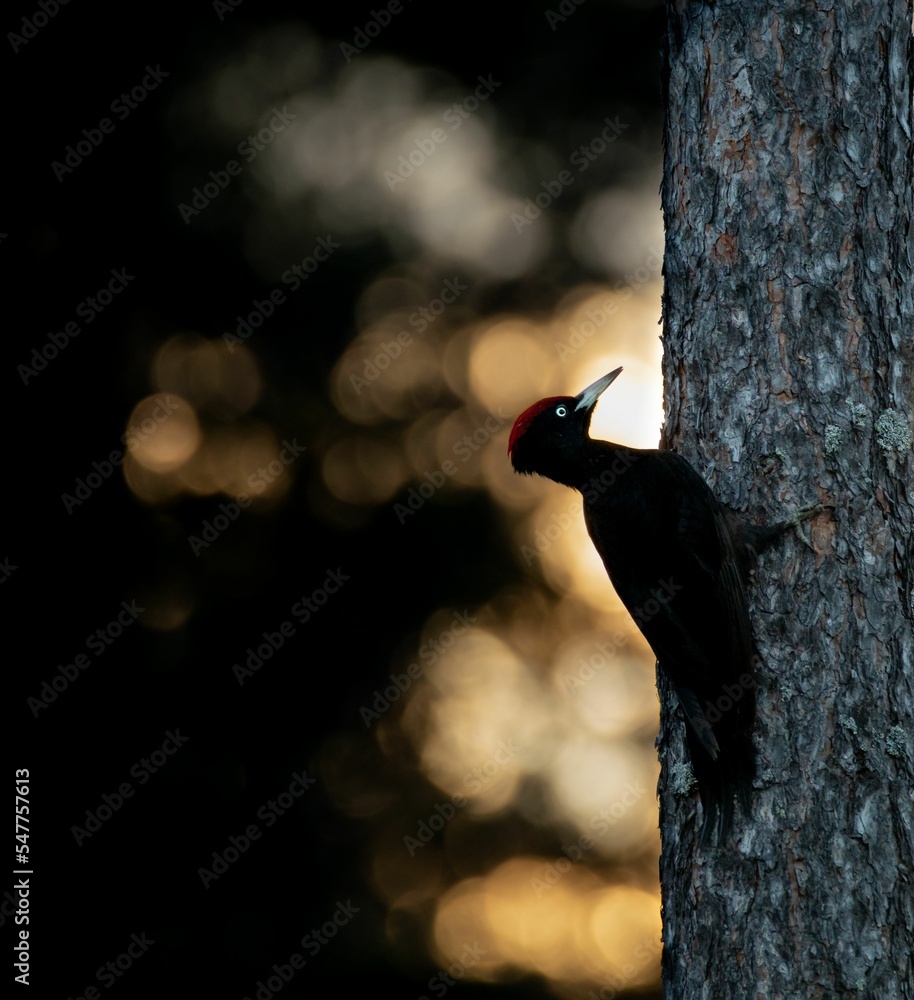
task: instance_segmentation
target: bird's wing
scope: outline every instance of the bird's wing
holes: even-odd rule
[[[709,487],[688,462],[674,453],[653,451],[630,463],[611,488],[598,495],[584,493],[586,524],[619,597],[631,613],[677,693],[685,718],[690,757],[704,807],[703,838],[714,836],[720,842],[731,825],[735,795],[747,810],[755,771],[755,754],[751,736],[755,717],[755,656],[741,560],[731,523],[733,515],[716,501]]]
[[[684,577],[684,592],[689,581],[695,589],[695,599],[682,602],[694,612],[683,618],[694,641],[705,649],[710,658],[725,667],[726,681],[753,672],[754,646],[740,559],[727,510],[718,502],[705,482],[686,460],[672,452],[662,453],[664,467],[671,477],[670,489],[678,506],[678,528],[672,544],[677,551],[676,560]],[[695,606],[703,602],[704,610]]]
[[[711,756],[716,758],[719,744],[703,706],[719,702],[723,685],[736,683],[746,673],[752,674],[753,645],[744,586],[725,509],[718,504],[709,487],[685,459],[672,452],[652,452],[649,459],[624,474],[633,477],[584,510],[587,527],[616,590],[676,688],[685,713],[702,744]],[[742,710],[724,724],[743,727]],[[754,698],[747,692],[745,707],[754,706]]]

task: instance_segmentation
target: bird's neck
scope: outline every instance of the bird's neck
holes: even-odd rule
[[[536,471],[552,480],[584,493],[593,488],[606,487],[615,482],[636,460],[637,450],[610,442],[588,439],[571,454],[565,453],[553,456]]]

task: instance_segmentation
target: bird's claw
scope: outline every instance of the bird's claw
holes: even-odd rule
[[[802,544],[814,552],[816,551],[810,539],[805,536],[801,529],[801,524],[826,511],[835,511],[834,505],[818,503],[800,510],[789,523],[793,526],[795,534]]]
[[[799,511],[793,520],[793,523],[798,525],[804,521],[809,520],[817,515],[826,511],[835,511],[835,506],[831,504],[827,504],[817,503],[804,508]]]
[[[800,521],[795,521],[793,527],[794,533],[801,543],[815,553],[815,549],[810,539],[808,539],[802,530]]]

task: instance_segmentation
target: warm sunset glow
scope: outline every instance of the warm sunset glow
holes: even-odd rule
[[[474,963],[467,962],[466,975],[473,979],[492,980],[516,967],[541,974],[566,989],[589,983],[614,983],[617,990],[651,983],[659,951],[660,915],[651,893],[626,885],[605,883],[568,857],[538,858],[526,856],[510,860],[482,878],[466,879],[441,897],[435,923],[435,936],[442,964],[459,960],[467,942],[477,941],[485,955]]]

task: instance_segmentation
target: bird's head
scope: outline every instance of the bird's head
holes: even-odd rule
[[[514,470],[524,474],[537,473],[559,482],[573,485],[569,478],[573,476],[589,440],[589,425],[598,398],[622,371],[621,367],[599,379],[574,397],[548,397],[532,405],[517,418],[510,434],[508,451]]]

